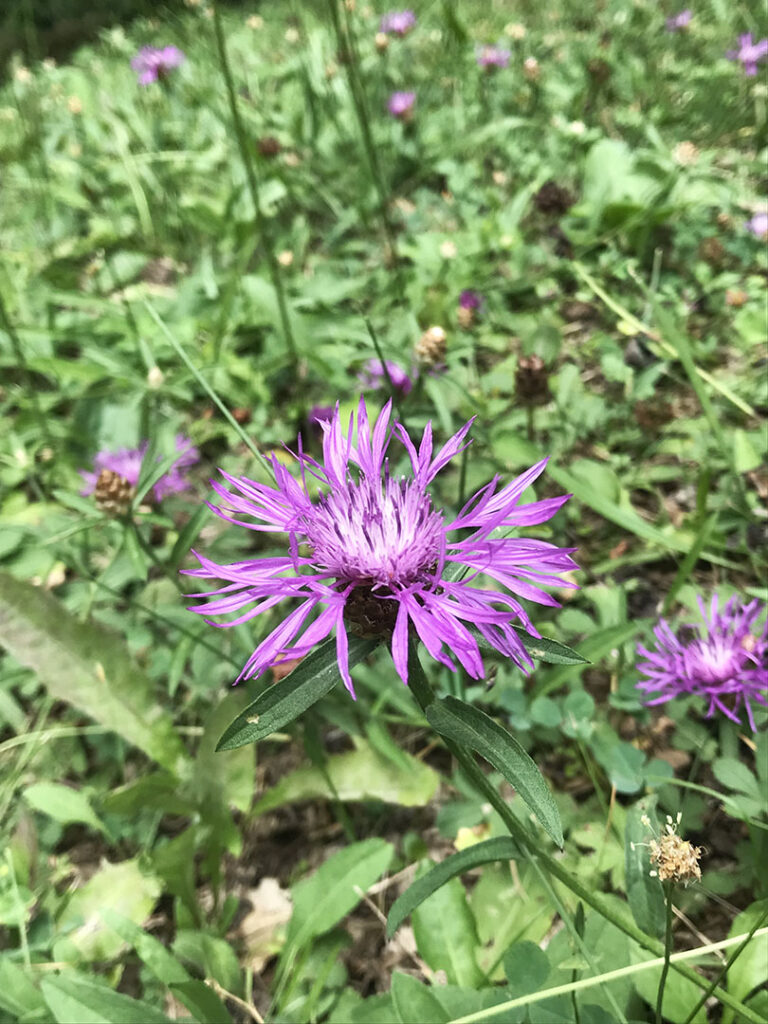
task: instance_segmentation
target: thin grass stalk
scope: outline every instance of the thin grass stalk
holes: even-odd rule
[[[668,882],[664,884],[664,893],[666,913],[665,920],[664,961],[658,987],[655,1010],[655,1016],[656,1024],[663,1024],[663,1000],[667,977],[669,971],[672,948],[672,930],[673,916],[672,883]]]
[[[226,86],[230,110],[254,208],[255,225],[258,236],[265,239],[264,248],[271,280],[275,290],[282,330],[291,361],[295,368],[298,364],[298,351],[292,327],[280,269],[277,261],[267,220],[263,215],[260,204],[258,182],[238,104],[224,37],[218,3],[213,4],[215,36],[219,58]]]
[[[499,814],[512,837],[531,861],[538,860],[547,872],[559,880],[577,897],[631,938],[647,951],[663,957],[664,947],[659,941],[649,936],[625,916],[618,914],[594,891],[585,886],[567,869],[544,850],[540,842],[516,817],[476,763],[471,752],[443,737],[446,747],[456,758],[468,780],[478,792]],[[435,696],[419,661],[415,640],[412,636],[409,642],[409,687],[423,713],[434,702]],[[761,1018],[726,991],[718,987],[712,992],[723,1004],[732,1008],[751,1024],[764,1024]],[[670,959],[672,968],[700,988],[708,988],[708,982],[691,968]]]

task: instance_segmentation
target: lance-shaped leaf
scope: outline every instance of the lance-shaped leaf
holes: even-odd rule
[[[228,750],[260,740],[290,723],[331,690],[340,680],[335,639],[329,639],[315,649],[286,677],[268,688],[233,721],[220,739],[217,750]],[[349,636],[348,662],[351,668],[375,649],[378,640]]]
[[[435,891],[452,878],[480,865],[496,861],[516,859],[520,854],[520,849],[510,837],[499,837],[475,844],[446,858],[413,883],[409,888],[396,899],[390,910],[387,920],[387,939],[391,937],[406,917]]]
[[[426,710],[426,716],[431,725],[443,736],[480,754],[508,780],[536,816],[541,824],[559,847],[563,846],[563,835],[558,810],[548,786],[535,763],[517,741],[502,727],[482,711],[453,697],[446,697],[431,704]]]
[[[174,774],[178,774],[187,756],[169,715],[156,700],[149,680],[132,661],[121,637],[97,624],[79,621],[54,597],[42,589],[0,572],[0,642],[21,664],[35,672],[52,697],[70,704],[107,728],[113,730]]]
[[[530,656],[537,660],[552,664],[570,665],[579,664],[589,664],[588,659],[562,643],[546,637],[535,637],[519,627],[514,627]]]

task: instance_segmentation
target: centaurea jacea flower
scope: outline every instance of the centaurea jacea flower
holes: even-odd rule
[[[147,85],[166,79],[170,71],[180,66],[186,59],[184,53],[173,45],[160,48],[149,46],[142,47],[131,61],[131,66],[138,76],[139,85]]]
[[[207,616],[236,615],[227,625],[242,624],[287,599],[298,603],[255,649],[238,678],[251,678],[288,659],[301,658],[335,629],[339,673],[354,697],[349,671],[347,631],[389,640],[397,674],[408,683],[408,625],[412,624],[431,657],[455,672],[460,664],[474,679],[485,675],[478,642],[465,624],[471,622],[490,645],[525,669],[533,664],[512,624],[517,621],[532,635],[539,636],[517,597],[556,607],[556,600],[538,588],[575,586],[562,575],[577,567],[567,550],[543,541],[497,536],[497,531],[549,521],[569,496],[520,505],[521,495],[545,469],[545,459],[502,488],[496,476],[453,517],[434,504],[428,488],[436,476],[465,446],[471,420],[434,454],[431,424],[427,425],[417,449],[401,423],[390,426],[391,402],[386,404],[371,430],[363,398],[344,436],[338,408],[330,422],[323,423],[323,463],[299,451],[300,482],[273,456],[274,487],[222,473],[229,488],[213,482],[222,504],[210,507],[223,519],[256,531],[284,534],[289,551],[285,555],[219,565],[199,554],[200,568],[188,572],[196,577],[226,581],[220,589],[197,595],[209,601],[193,610]],[[411,464],[407,475],[395,475],[388,454],[393,440],[397,438]],[[491,586],[479,584],[484,576]]]
[[[757,635],[752,628],[763,612],[757,599],[744,606],[733,596],[720,612],[718,596],[712,598],[709,614],[700,598],[698,602],[704,623],[695,624],[698,634],[689,639],[683,639],[674,633],[666,621],[662,618],[654,629],[658,649],[650,650],[639,644],[638,653],[648,660],[638,663],[638,670],[646,677],[637,684],[638,688],[653,698],[646,702],[651,706],[680,697],[696,695],[708,700],[707,717],[712,717],[717,710],[738,724],[740,708],[744,707],[750,727],[756,730],[751,701],[768,707],[768,680],[768,622]]]

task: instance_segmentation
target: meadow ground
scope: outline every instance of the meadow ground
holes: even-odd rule
[[[334,0],[221,10],[190,0],[188,9],[112,29],[62,62],[13,57],[0,88],[0,1021],[399,1022],[758,1022],[768,1020],[768,713],[766,709],[766,345],[768,46],[756,6],[707,0],[690,12],[638,3],[423,2],[410,13]],[[471,417],[471,447],[451,439]],[[388,399],[396,428],[382,451]]]

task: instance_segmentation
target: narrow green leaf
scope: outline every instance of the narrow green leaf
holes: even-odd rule
[[[533,658],[550,664],[568,665],[589,664],[589,661],[580,654],[563,644],[546,637],[535,637],[520,627],[514,626],[516,631],[529,655]],[[499,652],[486,639],[475,626],[467,623],[467,628],[477,642],[481,652],[486,655],[499,656]]]
[[[495,767],[513,786],[557,845],[562,848],[563,837],[559,814],[548,786],[535,763],[515,739],[503,728],[482,711],[453,697],[446,697],[431,704],[426,711],[426,718],[440,734],[479,753]]]
[[[510,837],[500,837],[481,842],[449,856],[415,881],[409,888],[396,899],[390,910],[387,920],[386,934],[389,939],[411,912],[433,893],[450,879],[480,865],[496,861],[516,859],[520,853],[518,846]]]
[[[189,1010],[198,1024],[231,1024],[231,1017],[222,1001],[213,989],[200,980],[189,980],[185,982],[170,984],[170,988],[173,993]]]
[[[79,709],[100,724],[115,731],[173,773],[179,774],[187,757],[169,714],[157,704],[151,683],[130,658],[123,640],[114,633],[95,624],[79,622],[52,594],[4,573],[0,573],[0,643],[24,666],[34,671],[53,697]]]
[[[330,638],[313,651],[285,678],[268,688],[231,723],[219,741],[216,750],[228,750],[260,740],[290,723],[331,690],[340,681],[335,640]],[[375,649],[378,640],[349,636],[349,664],[351,668]]]
[[[134,950],[142,961],[161,983],[169,986],[191,980],[187,971],[171,952],[158,940],[133,921],[109,907],[104,906],[98,911],[106,925]]]
[[[97,831],[106,831],[104,826],[95,813],[86,794],[59,783],[47,782],[40,782],[27,787],[23,793],[24,798],[31,808],[45,814],[64,825],[76,822],[85,824]]]
[[[146,1001],[133,999],[126,995],[116,992],[104,984],[93,981],[80,974],[68,973],[43,978],[41,988],[54,1020],[59,1024],[71,1024],[76,1021],[80,1024],[165,1024],[170,1019]]]
[[[395,971],[392,976],[391,992],[399,1024],[412,1024],[417,1021],[421,1024],[446,1024],[449,1020],[449,1015],[429,988],[414,977]]]

